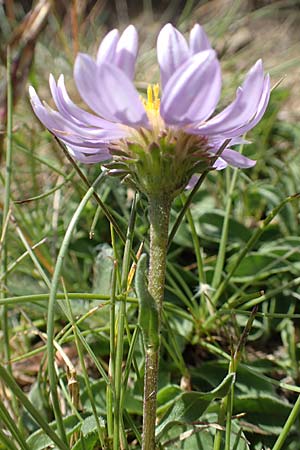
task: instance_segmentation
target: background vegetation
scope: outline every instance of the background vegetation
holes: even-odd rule
[[[77,50],[95,55],[99,42],[109,29],[133,23],[138,29],[141,43],[136,78],[142,95],[148,83],[160,80],[155,52],[155,39],[162,24],[170,21],[186,33],[196,21],[203,25],[221,58],[224,82],[221,106],[232,99],[236,88],[252,64],[261,56],[275,86],[265,118],[247,137],[252,143],[242,150],[257,161],[256,167],[246,171],[228,169],[220,173],[210,173],[188,209],[169,249],[158,402],[160,448],[183,449],[277,449],[299,450],[299,364],[300,234],[298,193],[300,180],[299,73],[300,6],[298,1],[180,1],[164,2],[106,1],[32,2],[7,1],[0,8],[1,46],[0,138],[1,162],[1,284],[0,449],[50,449],[53,439],[47,424],[54,420],[50,399],[47,367],[46,334],[48,297],[58,257],[69,224],[87,190],[86,179],[91,184],[99,174],[100,166],[73,166],[55,140],[37,121],[28,102],[27,87],[30,82],[50,104],[47,81],[50,71],[56,76],[63,72],[74,99],[80,101],[72,83],[72,67]],[[56,366],[60,389],[59,401],[72,450],[101,448],[99,442],[110,442],[113,393],[107,388],[108,374],[116,377],[111,361],[118,363],[114,350],[119,320],[118,306],[128,294],[121,382],[122,448],[139,448],[142,405],[143,355],[137,320],[137,304],[130,259],[128,268],[122,268],[124,244],[93,197],[83,209],[71,237],[61,270],[54,319]],[[147,250],[148,233],[147,202],[118,180],[106,179],[96,190],[136,254],[142,243]],[[7,111],[7,95],[10,100],[10,85],[6,83],[7,46],[11,49],[12,96],[11,109]],[[187,197],[187,192],[174,201],[172,217],[174,223]],[[229,372],[236,373],[234,388],[231,377],[224,379]],[[59,440],[54,448],[64,448]]]

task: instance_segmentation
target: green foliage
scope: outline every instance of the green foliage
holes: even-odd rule
[[[14,124],[12,142],[13,160],[8,197],[12,212],[7,228],[3,228],[0,242],[1,268],[1,369],[0,450],[42,450],[47,448],[81,450],[112,449],[115,410],[119,408],[119,434],[123,449],[139,449],[141,440],[144,353],[141,329],[149,342],[157,317],[145,280],[146,260],[143,255],[136,270],[136,256],[142,241],[147,254],[149,246],[148,204],[143,196],[139,198],[130,213],[133,191],[116,180],[107,179],[95,189],[108,210],[102,210],[94,196],[78,214],[57,279],[57,295],[53,290],[53,345],[46,336],[49,290],[66,231],[88,189],[53,139],[35,120],[25,94],[13,112]],[[300,185],[300,125],[281,118],[279,114],[291,94],[283,82],[272,94],[266,117],[247,137],[252,143],[239,150],[258,161],[253,170],[210,172],[195,196],[169,248],[164,310],[161,338],[161,356],[157,412],[159,419],[156,436],[162,449],[205,450],[261,450],[273,447],[279,435],[284,438],[281,450],[299,450],[299,412],[295,407],[299,395],[300,367],[299,321],[300,249],[299,200],[295,197]],[[30,82],[42,92],[47,80],[50,60],[55,72],[64,72],[70,79],[72,62],[72,45],[68,31],[60,26],[58,12],[51,12],[45,33],[36,44],[35,64],[30,73]],[[85,24],[82,16],[82,49],[95,46],[95,33],[104,34],[106,15],[114,14],[108,5],[100,15],[91,10]],[[48,340],[56,357],[52,381],[55,388],[66,438],[62,436],[52,411],[46,345]],[[223,18],[211,20],[206,29],[217,37],[236,23],[237,1]],[[232,56],[224,46],[223,67],[240,78],[240,70],[250,58],[246,52]],[[154,58],[146,43],[138,76],[143,89],[147,72],[152,75]],[[189,192],[173,201],[171,227],[175,223]],[[239,344],[249,316],[256,305],[255,317],[249,335],[240,350]],[[79,168],[91,184],[99,174],[99,165]],[[192,2],[186,2],[187,6],[179,19],[184,30],[193,16],[188,11]],[[8,32],[12,26],[0,4],[0,26]],[[255,20],[255,14],[269,14],[271,5],[247,15],[247,21]],[[234,354],[239,349],[242,358],[236,370],[232,372]],[[0,180],[4,188],[9,173],[3,167]],[[107,213],[118,223],[119,230],[112,229]],[[225,98],[230,98],[230,88],[225,79]],[[22,16],[22,2],[19,2],[17,18]],[[1,223],[7,214],[1,206]],[[127,238],[127,249],[119,232]],[[120,338],[120,323],[125,326]],[[220,447],[215,443],[220,432]]]
[[[224,397],[228,392],[234,381],[234,375],[230,374],[224,379],[220,385],[213,390],[205,393],[195,392],[185,392],[178,395],[174,398],[171,406],[164,416],[162,418],[156,430],[158,440],[167,433],[171,427],[178,424],[187,425],[199,419],[214,399]]]
[[[159,346],[159,336],[157,335],[158,319],[158,315],[157,306],[154,299],[149,292],[148,287],[146,275],[147,275],[147,255],[143,254],[138,262],[135,280],[136,284],[136,290],[139,301],[139,325],[142,331],[145,350],[150,346],[154,349],[157,349]]]

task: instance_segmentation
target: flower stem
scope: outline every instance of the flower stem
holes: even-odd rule
[[[157,331],[156,340],[160,334],[162,310],[162,305],[164,294],[167,249],[168,241],[168,231],[171,202],[171,198],[166,195],[159,195],[155,196],[149,196],[150,243],[150,259],[148,279],[148,289],[156,304],[158,314]],[[156,411],[159,362],[159,345],[154,345],[150,338],[146,346],[144,386],[143,425],[143,450],[155,450],[155,433]]]

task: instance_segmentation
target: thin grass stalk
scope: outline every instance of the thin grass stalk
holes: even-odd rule
[[[89,238],[92,239],[94,238],[95,230],[97,223],[101,212],[101,208],[98,204],[97,207],[97,208],[91,225],[89,234]]]
[[[130,425],[131,429],[139,443],[140,446],[142,446],[142,436],[134,421],[131,417],[129,413],[128,414],[125,408],[124,412],[124,416],[129,425]]]
[[[185,294],[178,286],[171,273],[169,271],[168,276],[168,285],[166,286],[166,290],[176,295],[182,302],[191,313],[193,316],[194,312],[194,309],[193,304],[195,303],[191,300],[190,295],[188,298]]]
[[[71,11],[71,20],[72,38],[73,44],[74,58],[75,58],[79,51],[79,35],[78,28],[79,30],[78,17],[78,1],[76,0],[72,0]]]
[[[214,439],[213,450],[221,450],[222,437],[225,424],[227,405],[227,397],[226,397],[221,400],[221,402],[220,407],[218,415],[218,425],[221,426],[221,429],[217,428],[215,436]]]
[[[59,184],[55,185],[54,187],[47,191],[33,197],[26,198],[21,200],[15,200],[14,203],[17,204],[22,204],[40,200],[45,198],[51,195],[62,188],[63,187],[73,178],[75,174],[75,170],[72,170],[69,175],[65,176],[64,177],[64,181]]]
[[[98,204],[101,208],[109,221],[113,226],[116,232],[125,245],[126,239],[123,233],[115,219],[108,209],[99,196],[95,190],[92,195],[93,195]],[[76,171],[79,176],[87,187],[90,188],[91,186],[88,180],[85,175],[65,147],[60,141],[59,139],[54,136],[56,141],[62,149],[65,155],[72,165]],[[102,173],[104,177],[108,173],[104,171]]]
[[[137,379],[137,383],[136,384],[138,388],[141,388],[140,392],[142,393],[142,387],[143,383],[138,364],[134,354],[135,346],[140,332],[140,328],[135,326],[132,328],[128,323],[127,317],[125,324],[126,335],[128,340],[129,348],[127,356],[126,363],[124,370],[123,381],[124,385],[127,384],[130,372],[130,368],[131,364]],[[123,395],[122,404],[123,405],[124,396]],[[133,334],[131,332],[133,328]]]
[[[113,402],[115,394],[115,382],[114,378],[115,370],[115,316],[116,303],[115,301],[117,277],[117,262],[115,259],[114,264],[113,273],[111,286],[110,315],[110,343],[109,366],[109,371],[108,375],[110,380],[110,385],[107,386],[107,391],[106,395],[107,407],[106,405],[107,413],[107,423],[108,435],[109,439],[113,438]]]
[[[176,285],[180,286],[180,287],[185,294],[187,298],[190,298],[192,303],[194,307],[198,305],[194,302],[194,296],[192,291],[187,283],[173,264],[168,264],[167,262],[167,269],[168,273],[170,272],[173,276],[175,280]]]
[[[89,378],[85,363],[81,341],[79,338],[80,332],[75,322],[70,302],[68,297],[66,292],[66,299],[68,314],[68,320],[71,322],[75,340],[75,342],[78,354],[80,365],[88,395],[95,420],[99,441],[103,450],[107,450],[107,442],[104,430],[101,426],[96,407],[90,381]]]
[[[169,235],[168,242],[168,250],[170,246],[185,215],[187,210],[190,206],[193,199],[195,195],[203,183],[206,177],[211,170],[215,162],[225,149],[229,143],[230,143],[231,139],[226,139],[223,143],[218,150],[211,162],[211,166],[202,173],[199,178],[197,182],[187,198],[185,203],[178,216],[173,226]]]
[[[128,355],[127,355],[125,367],[124,369],[123,382],[124,385],[128,385],[127,384],[129,378],[131,365],[133,364],[134,358],[134,353],[135,347],[139,334],[140,331],[138,327],[135,327],[134,330],[132,337],[130,340],[129,345]],[[134,365],[134,370],[138,369],[137,364]],[[136,376],[137,374],[137,379],[139,379],[139,374],[137,371]],[[124,397],[123,395],[122,402],[122,406],[124,403]],[[127,331],[129,331],[128,328]],[[127,335],[128,337],[128,332]]]
[[[7,232],[8,226],[11,216],[11,211],[10,209],[6,217],[3,221],[1,233],[0,240],[0,259],[3,248],[3,246],[5,241],[5,237]],[[7,272],[6,272],[2,274],[0,280],[4,277],[6,276]]]
[[[14,138],[14,142],[17,150],[22,152],[30,158],[30,159],[33,158],[44,166],[48,167],[50,170],[52,172],[62,176],[65,177],[67,176],[64,170],[59,168],[54,165],[49,161],[43,158],[35,153],[33,155],[32,150],[32,148],[27,148],[24,143],[21,140],[20,142],[20,138],[17,134]]]
[[[9,213],[10,204],[11,188],[12,158],[12,145],[13,123],[13,97],[11,73],[11,53],[9,45],[7,48],[7,123],[6,149],[5,172],[4,201],[3,206],[3,212],[2,227],[5,228],[5,223]],[[2,313],[3,346],[4,348],[4,357],[10,371],[11,371],[10,356],[9,329],[7,308],[4,305]],[[4,239],[2,252],[1,265],[1,270],[2,274],[6,274],[7,270],[7,250],[6,239]],[[2,298],[6,298],[6,288],[7,280],[5,275],[3,281],[3,289],[1,293]]]
[[[131,365],[133,365],[133,370],[136,375],[137,381],[136,385],[141,388],[142,393],[141,378],[138,366],[136,360],[135,362],[134,353],[135,347],[140,331],[139,327],[135,327],[131,340],[129,334],[129,326],[126,327],[127,335],[129,342],[129,348],[126,360],[126,364],[124,369],[123,380],[123,385],[127,387],[128,380],[129,378]],[[129,415],[124,407],[125,395],[126,392],[123,390],[122,392],[121,405],[123,412],[124,417],[128,417]],[[140,442],[141,439],[141,435],[139,432],[137,437]]]
[[[170,340],[170,344],[172,344],[173,348],[170,346],[162,336],[162,340],[164,340],[164,347],[166,347],[170,355],[180,371],[182,375],[187,376],[188,376],[188,370],[185,363],[182,353],[182,352],[178,345],[178,340],[176,340],[176,337],[174,331],[170,325],[167,314],[163,310],[164,324],[167,332],[168,340]]]
[[[116,283],[116,291],[118,291],[118,293],[121,289],[121,276],[119,268],[119,260],[120,260],[117,247],[116,240],[115,230],[112,224],[110,223],[111,244],[111,245],[113,249],[114,260],[117,262],[117,269],[118,269],[116,273],[117,278]],[[127,300],[128,302],[128,298],[127,296]]]
[[[86,332],[78,332],[78,338],[82,346],[90,357],[94,363],[99,373],[103,379],[106,383],[108,386],[110,383],[110,381],[106,373],[99,360],[84,337],[84,335],[89,335],[91,332],[91,330],[87,330]],[[108,327],[101,327],[100,330],[95,329],[94,331],[97,332],[106,331],[110,328]],[[63,342],[67,342],[70,340],[68,339],[63,339]],[[78,328],[77,326],[77,330],[79,330]]]
[[[16,397],[37,423],[57,446],[60,450],[69,450],[69,446],[61,440],[41,415],[35,407],[21,389],[8,371],[0,364],[0,376]]]
[[[6,447],[3,447],[7,450],[18,450],[18,449],[12,441],[10,437],[6,436],[4,432],[0,429],[0,442]]]
[[[19,263],[21,263],[24,258],[29,255],[29,252],[27,250],[22,254],[18,257],[18,258],[8,265],[6,274],[2,274],[0,277],[0,283],[2,280],[4,278],[2,277],[11,272],[17,267]],[[44,238],[38,242],[30,247],[31,249],[32,251],[41,245],[43,245],[47,240],[47,238]],[[1,252],[1,248],[0,250]]]
[[[117,313],[116,351],[116,359],[114,379],[115,379],[114,419],[113,442],[113,450],[120,450],[120,441],[122,425],[122,407],[121,409],[123,382],[122,375],[123,354],[124,348],[124,332],[126,311],[127,289],[127,281],[130,268],[131,253],[136,210],[136,194],[135,196],[132,205],[125,245],[123,259],[121,282],[121,286],[123,297],[123,301],[119,305]]]
[[[26,442],[22,433],[19,429],[13,418],[12,418],[7,410],[6,406],[4,404],[0,398],[0,416],[1,420],[5,425],[10,432],[12,436],[17,441],[19,445],[22,450],[30,450],[30,449]]]
[[[223,224],[219,249],[217,257],[216,265],[213,277],[212,284],[212,288],[216,289],[220,283],[225,260],[226,249],[228,240],[229,224],[232,207],[233,195],[236,183],[238,173],[238,169],[234,169],[233,172],[229,189],[228,193],[224,219]]]
[[[50,289],[51,283],[47,275],[41,265],[39,261],[27,240],[20,227],[16,224],[16,229],[18,236],[19,234],[20,239],[29,255],[36,268],[47,287]]]
[[[230,271],[224,280],[220,285],[212,299],[215,305],[223,293],[233,275],[241,262],[246,255],[253,247],[259,239],[267,227],[273,219],[280,211],[285,205],[299,198],[300,194],[298,193],[284,199],[280,204],[276,206],[264,220],[260,227],[253,234],[236,259],[234,264]],[[212,320],[210,318],[208,321]]]
[[[290,430],[293,425],[299,416],[300,412],[300,396],[299,396],[288,418],[285,423],[284,427],[276,441],[274,446],[273,446],[272,450],[280,450],[283,446],[288,436]]]
[[[75,405],[69,391],[68,390],[62,379],[59,380],[61,390],[62,390],[63,395],[66,400],[68,405],[69,405],[71,411],[76,417],[81,425],[82,427],[83,421],[84,423],[83,419],[78,411],[78,407],[77,409]],[[58,369],[57,372],[58,374]]]
[[[195,253],[197,265],[198,274],[199,290],[200,295],[201,303],[200,311],[195,314],[196,318],[200,319],[199,315],[202,316],[205,310],[205,306],[207,302],[204,291],[202,287],[206,284],[206,279],[203,260],[202,251],[199,240],[196,230],[190,207],[186,211],[186,216],[190,229],[193,242],[193,246]],[[183,204],[186,197],[182,193],[181,197]],[[195,311],[199,310],[199,308],[196,308]]]
[[[49,299],[47,323],[47,334],[48,338],[47,343],[48,369],[51,395],[55,417],[59,434],[63,442],[67,443],[67,439],[59,403],[57,388],[57,381],[54,360],[55,356],[54,341],[54,327],[56,298],[61,270],[62,270],[63,261],[69,246],[74,228],[76,227],[82,212],[88,202],[94,194],[95,188],[103,178],[105,174],[101,173],[94,182],[81,201],[74,214],[70,222],[64,237],[57,259],[51,284]]]
[[[257,307],[254,307],[239,340],[236,350],[232,356],[231,361],[229,367],[229,373],[233,373],[236,375],[237,371],[241,358],[243,350],[246,344],[247,339],[253,324],[257,311]],[[234,397],[234,390],[235,384],[233,383],[229,392],[226,398],[227,399],[226,404],[227,409],[226,414],[225,444],[225,450],[231,450],[231,438],[232,420]]]

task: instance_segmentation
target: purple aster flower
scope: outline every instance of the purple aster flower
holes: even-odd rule
[[[243,141],[242,136],[259,122],[265,111],[270,97],[270,78],[264,72],[261,60],[257,61],[247,74],[242,86],[238,88],[235,100],[220,113],[213,115],[219,101],[221,89],[221,70],[217,56],[202,28],[197,24],[191,30],[188,43],[180,32],[169,23],[160,30],[157,42],[157,55],[160,68],[162,95],[159,99],[159,85],[148,86],[147,99],[142,99],[133,84],[134,72],[138,46],[137,30],[131,25],[120,36],[118,31],[114,30],[107,34],[100,44],[96,60],[81,52],[76,59],[74,69],[74,81],[81,97],[92,112],[79,108],[70,98],[65,87],[63,74],[57,81],[50,75],[50,88],[57,111],[41,102],[34,89],[30,86],[30,97],[33,108],[40,121],[65,144],[73,157],[85,164],[110,162],[111,171],[129,177],[142,191],[147,192],[162,188],[175,193],[184,188],[192,177],[209,167],[219,148],[226,140],[230,139],[230,145],[215,162],[214,167],[220,170],[228,165],[241,168],[251,167],[256,163],[230,148]]]

